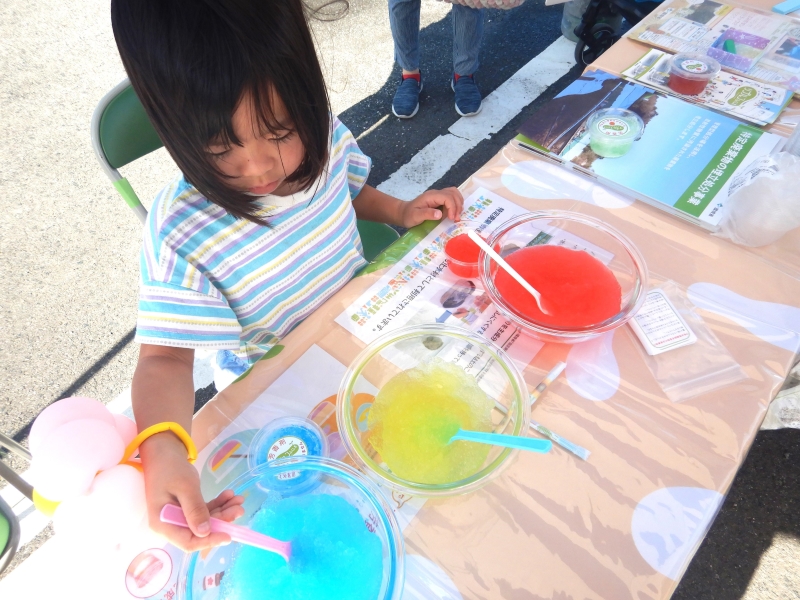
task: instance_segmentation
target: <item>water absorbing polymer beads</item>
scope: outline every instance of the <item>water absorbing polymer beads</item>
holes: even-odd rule
[[[249,546],[240,547],[222,581],[221,598],[228,600],[315,600],[322,598],[333,600],[375,600],[380,590],[383,574],[382,544],[378,536],[368,530],[359,511],[341,497],[325,494],[316,494],[289,498],[266,503],[253,518],[249,526],[258,532],[292,543],[292,555],[288,565],[279,555]]]
[[[644,127],[644,123],[640,116],[634,112],[626,109],[616,108],[608,108],[599,110],[592,114],[587,121],[587,126],[590,136],[590,147],[598,156],[608,158],[617,158],[625,155],[631,150],[633,143],[641,137]]]
[[[458,277],[475,278],[478,276],[478,262],[480,251],[480,247],[471,239],[467,233],[461,233],[448,240],[444,248],[445,253],[448,258],[448,269]]]
[[[687,95],[699,95],[704,91],[707,85],[720,71],[720,64],[712,58],[701,54],[691,53],[682,53],[673,57],[670,62],[670,73],[667,85],[678,94]]]
[[[452,483],[473,475],[480,470],[490,451],[490,446],[465,441],[447,442],[460,429],[489,432],[492,428],[491,413],[494,403],[478,385],[475,379],[456,365],[435,358],[392,377],[378,393],[367,417],[371,443],[391,471],[399,477],[416,483],[433,484]]]
[[[507,262],[529,283],[540,293],[546,308],[550,314],[543,314],[533,297],[517,282],[503,270],[497,270],[494,276],[494,282],[499,294],[514,311],[532,321],[558,327],[585,327],[600,323],[617,314],[621,307],[621,287],[612,271],[589,253],[553,245],[541,245],[520,249],[505,257]]]

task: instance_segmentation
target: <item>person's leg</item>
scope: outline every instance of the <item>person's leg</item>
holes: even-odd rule
[[[474,9],[458,4],[453,4],[452,8],[453,30],[453,52],[454,74],[451,86],[455,93],[455,106],[458,113],[463,116],[468,116],[476,114],[481,111],[482,101],[480,92],[474,79],[474,75],[479,66],[479,55],[484,24],[484,9]]]
[[[394,44],[395,60],[404,72],[419,72],[419,36],[421,0],[389,0],[389,18]]]
[[[419,107],[419,96],[422,89],[422,82],[419,67],[419,32],[421,0],[389,0],[389,18],[394,44],[395,60],[402,69],[401,83],[395,94],[392,105],[393,113],[400,118],[409,118],[415,115]]]
[[[484,9],[475,9],[459,4],[453,4],[452,9],[453,33],[453,58],[454,72],[459,75],[472,75],[479,69],[479,55],[484,26]]]

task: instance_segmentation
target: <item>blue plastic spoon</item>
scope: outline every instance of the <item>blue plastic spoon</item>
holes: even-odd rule
[[[511,448],[544,453],[549,452],[552,446],[552,442],[548,440],[501,434],[481,432],[460,429],[449,441],[448,444],[458,440],[468,441]]]

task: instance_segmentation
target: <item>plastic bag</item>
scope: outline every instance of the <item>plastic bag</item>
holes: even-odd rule
[[[740,245],[757,247],[774,243],[787,232],[800,226],[800,157],[788,152],[780,152],[758,158],[745,169],[733,178],[729,188],[727,205],[717,235],[727,238]]]
[[[625,328],[641,352],[644,361],[668,398],[674,402],[682,402],[689,399],[735,383],[747,377],[741,366],[707,326],[698,314],[684,292],[672,280],[653,286],[661,290],[696,337],[696,341],[690,345],[677,348],[653,356],[648,354],[629,326]]]

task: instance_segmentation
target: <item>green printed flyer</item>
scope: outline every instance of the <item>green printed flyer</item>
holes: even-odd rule
[[[687,102],[700,105],[742,120],[761,126],[773,123],[794,97],[792,91],[773,84],[763,83],[743,76],[721,71],[709,82],[706,88],[701,94],[694,96],[678,95],[668,87],[670,64],[673,55],[656,49],[651,49],[622,74],[625,78],[633,80],[671,95],[676,95]]]
[[[708,229],[716,229],[724,210],[729,185],[733,175],[759,157],[781,148],[783,138],[708,109],[657,93],[648,88],[601,71],[588,71],[547,104],[520,128],[522,146],[544,151],[563,164],[594,175],[603,183]],[[644,123],[642,134],[623,155],[612,158],[599,155],[593,150],[587,121],[596,111],[609,108],[625,109],[638,115]]]

